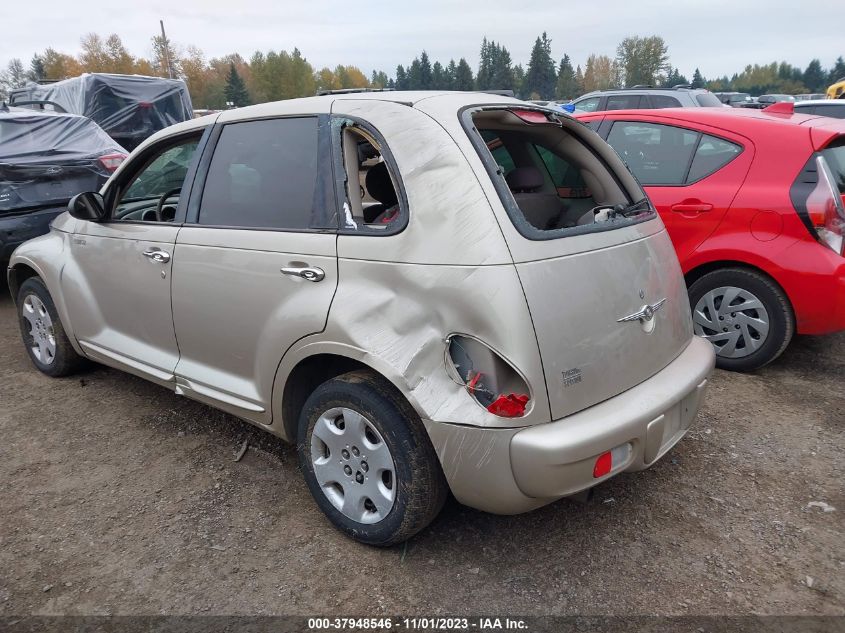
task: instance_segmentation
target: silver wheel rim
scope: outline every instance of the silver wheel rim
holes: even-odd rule
[[[696,334],[704,337],[715,346],[717,355],[726,358],[740,358],[748,356],[758,350],[766,342],[770,328],[769,316],[762,302],[753,294],[741,288],[728,286],[714,289],[703,295],[696,304],[693,314],[694,330]]]
[[[337,407],[327,411],[319,417],[313,429],[310,442],[311,460],[316,479],[326,497],[335,508],[348,518],[363,524],[374,524],[384,519],[390,512],[395,502],[396,486],[395,466],[389,449],[376,427],[364,416],[349,408]]]
[[[46,366],[54,362],[56,351],[56,342],[52,320],[46,307],[39,297],[33,294],[29,294],[24,298],[21,308],[22,316],[29,326],[29,348],[34,357]]]

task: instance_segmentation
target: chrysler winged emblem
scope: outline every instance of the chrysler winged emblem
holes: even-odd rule
[[[636,312],[618,319],[617,322],[626,322],[639,321],[646,333],[651,333],[654,328],[654,314],[661,309],[666,301],[666,297],[652,304],[645,304],[640,310]]]

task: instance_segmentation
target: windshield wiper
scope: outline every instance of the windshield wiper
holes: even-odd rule
[[[645,197],[629,205],[616,204],[613,208],[613,216],[615,217],[620,216],[625,218],[632,217],[650,209],[649,199]]]

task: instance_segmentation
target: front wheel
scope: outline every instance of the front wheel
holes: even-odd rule
[[[356,371],[339,376],[320,385],[307,400],[300,417],[297,442],[300,466],[312,495],[320,508],[336,527],[357,540],[371,545],[386,546],[405,541],[428,525],[437,516],[445,501],[448,490],[438,459],[419,417],[401,395],[381,378],[368,371]]]
[[[67,337],[49,292],[39,277],[31,277],[22,283],[17,295],[17,307],[21,334],[27,352],[32,362],[42,373],[54,377],[66,376],[77,372],[85,366],[86,360],[77,354]]]
[[[717,354],[716,365],[723,369],[737,371],[752,371],[760,368],[776,359],[786,348],[796,330],[792,308],[782,289],[770,278],[756,271],[740,268],[726,268],[705,274],[688,287],[695,334],[704,337],[714,345]]]

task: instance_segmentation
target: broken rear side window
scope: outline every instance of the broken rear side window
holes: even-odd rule
[[[615,228],[654,217],[654,211],[641,189],[633,198],[628,195],[610,167],[579,137],[561,125],[554,115],[539,112],[496,108],[471,112],[469,121],[476,131],[468,130],[516,228],[528,239],[546,239]]]

